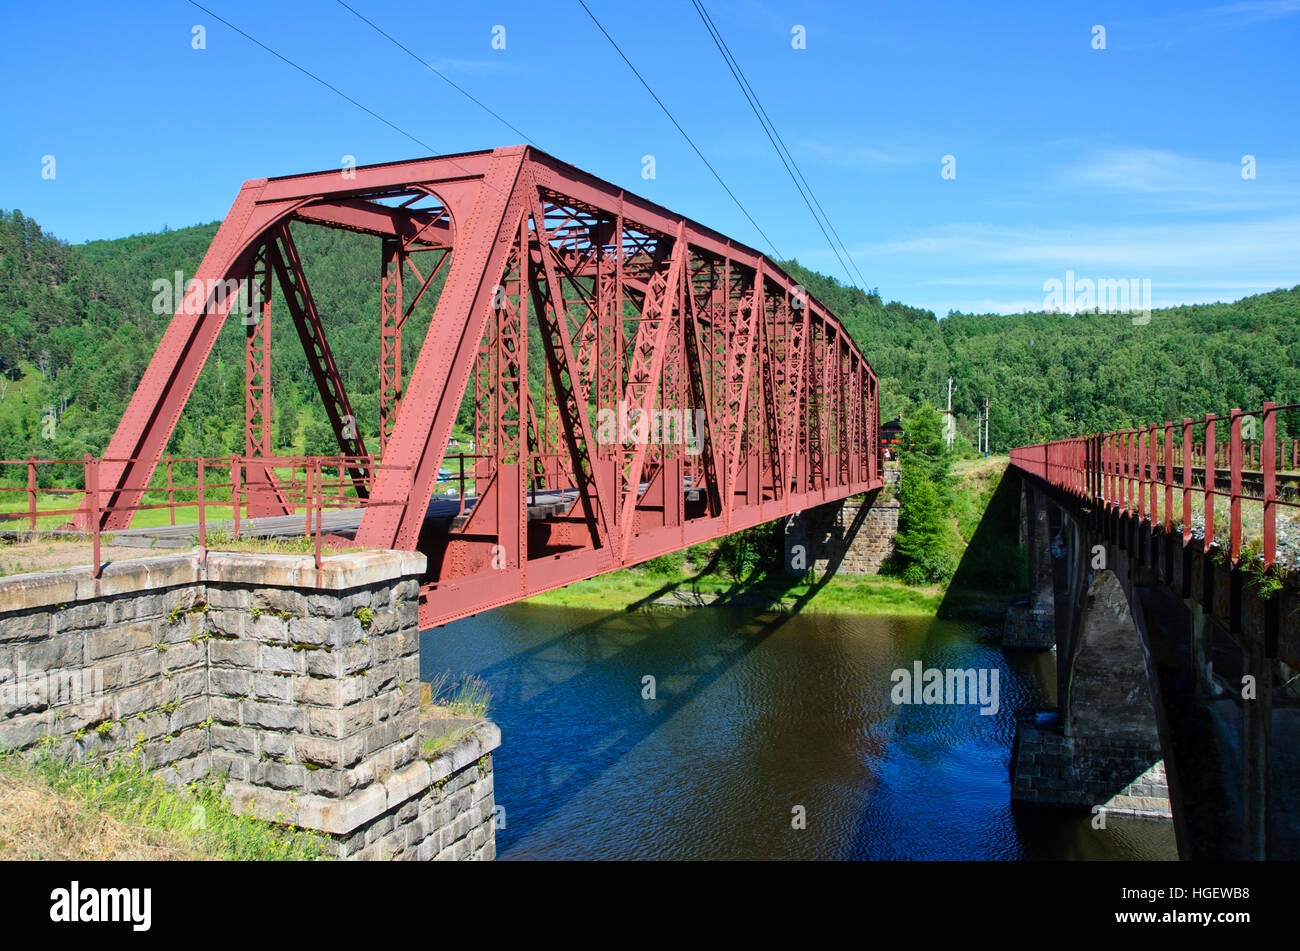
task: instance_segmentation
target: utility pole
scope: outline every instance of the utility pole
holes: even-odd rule
[[[955,421],[952,414],[952,407],[951,403],[952,397],[953,378],[948,377],[947,414],[945,420],[945,439],[948,451],[951,451],[953,442],[955,437]]]
[[[985,404],[984,419],[985,432],[984,433],[984,453],[985,459],[989,454],[990,447],[989,430],[989,419],[990,415],[989,411],[990,401],[986,396]]]

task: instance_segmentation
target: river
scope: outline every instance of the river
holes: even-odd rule
[[[1176,859],[1172,825],[1107,816],[1105,830],[1093,829],[1091,817],[1010,807],[1008,769],[1017,711],[1052,704],[1054,660],[1050,654],[1002,651],[979,624],[921,618],[807,614],[786,616],[739,608],[707,608],[671,613],[596,611],[518,604],[421,634],[422,679],[447,670],[454,679],[472,673],[486,679],[492,694],[489,716],[502,728],[503,744],[494,755],[496,801],[504,810],[505,826],[497,832],[498,859]],[[909,705],[891,701],[891,674],[919,662],[928,667],[997,670],[998,710],[987,716],[972,704]],[[643,697],[652,676],[654,699]]]

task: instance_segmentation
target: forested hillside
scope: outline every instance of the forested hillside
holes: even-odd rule
[[[837,313],[863,349],[882,382],[882,418],[892,417],[924,401],[943,406],[948,376],[954,379],[953,407],[961,425],[972,429],[976,410],[986,397],[991,400],[991,437],[995,450],[1034,441],[1237,408],[1254,409],[1267,399],[1282,404],[1300,401],[1300,286],[1224,303],[1153,310],[1149,323],[1135,325],[1129,315],[1079,314],[970,315],[954,313],[938,321],[932,313],[881,300],[793,264],[788,267],[820,299]]]
[[[882,379],[882,417],[898,415],[925,401],[941,405],[949,374],[955,378],[954,403],[962,428],[972,430],[977,403],[991,399],[993,448],[1144,421],[1300,399],[1300,286],[1229,303],[1158,310],[1144,326],[1116,315],[936,315],[859,291],[790,262],[786,268],[841,317]],[[0,213],[0,458],[69,458],[102,451],[171,314],[154,314],[155,281],[192,277],[217,224],[74,246],[65,245],[18,212]],[[376,451],[379,271],[376,239],[297,224],[293,230],[363,434]],[[210,456],[243,451],[243,338],[238,321],[230,321],[170,443],[177,454]],[[273,321],[275,446],[314,452],[334,451],[313,384],[290,320]],[[413,366],[431,310],[423,306],[407,325],[404,340],[406,370]]]

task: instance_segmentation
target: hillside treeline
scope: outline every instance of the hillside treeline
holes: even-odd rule
[[[1134,423],[1300,399],[1300,286],[1225,303],[1158,310],[1142,326],[1121,315],[950,315],[939,321],[934,314],[843,285],[791,262],[786,268],[839,316],[867,355],[881,380],[883,418],[909,412],[925,402],[942,406],[949,375],[955,379],[954,406],[962,432],[972,434],[976,408],[990,398],[993,449]],[[15,210],[0,214],[0,458],[74,458],[103,450],[171,314],[153,312],[157,280],[190,279],[216,229],[216,223],[70,247]],[[363,435],[377,451],[379,263],[376,238],[297,225],[293,230]],[[213,456],[243,451],[243,333],[238,321],[229,321],[168,447],[176,454]],[[306,361],[277,293],[272,376],[276,416],[273,439],[277,449],[328,453],[333,445]],[[404,368],[413,368],[431,308],[419,309],[404,332]]]

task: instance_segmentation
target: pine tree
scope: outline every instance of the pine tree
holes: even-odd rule
[[[942,437],[942,415],[932,406],[924,404],[905,421],[905,440],[900,454],[899,529],[895,543],[897,564],[907,583],[941,582],[950,578],[956,569],[959,541],[955,528],[951,502],[950,459]]]

